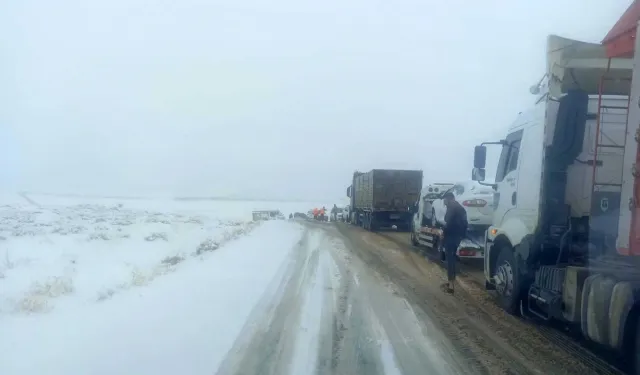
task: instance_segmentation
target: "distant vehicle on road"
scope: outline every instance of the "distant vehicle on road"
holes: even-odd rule
[[[351,209],[350,210],[350,205],[346,205],[342,213],[342,219],[341,221],[345,222],[349,222],[350,215]]]
[[[285,216],[278,210],[257,210],[252,212],[253,221],[278,220],[285,220]]]
[[[412,215],[411,208],[419,198],[422,186],[423,172],[419,170],[374,169],[366,173],[354,172],[351,185],[347,189],[347,195],[350,199],[350,222],[372,231],[385,227],[395,227],[400,230],[408,231],[411,227]]]

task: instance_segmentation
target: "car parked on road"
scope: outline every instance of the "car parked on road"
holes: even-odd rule
[[[465,209],[467,213],[467,219],[470,230],[479,229],[483,230],[491,225],[493,213],[493,199],[494,193],[493,189],[489,186],[482,185],[475,181],[458,182],[445,192],[452,192],[455,198]],[[438,199],[434,200],[432,204],[431,223],[432,227],[437,227],[445,224],[445,220],[446,208],[442,199],[443,193]]]

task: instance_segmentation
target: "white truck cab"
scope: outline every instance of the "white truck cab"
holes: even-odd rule
[[[633,193],[638,190],[640,173],[635,161],[640,159],[638,151],[640,112],[640,53],[633,58],[608,58],[605,46],[550,36],[547,47],[547,71],[540,83],[530,90],[536,97],[532,108],[519,114],[502,140],[475,146],[473,176],[475,181],[483,181],[487,145],[498,143],[502,148],[493,189],[495,208],[491,224],[486,234],[484,271],[487,289],[496,289],[500,305],[509,313],[526,315],[540,321],[559,320],[569,329],[580,333],[587,339],[627,356],[634,365],[636,374],[640,374],[640,315],[635,313],[640,310],[640,257],[630,249],[630,238],[634,239],[633,221],[640,203]],[[635,38],[636,49],[640,47],[639,32]]]
[[[588,235],[598,223],[600,235],[617,237],[617,225],[621,201],[620,197],[628,105],[628,88],[631,75],[631,59],[604,59],[604,46],[551,36],[548,40],[548,69],[541,83],[531,89],[536,98],[532,108],[519,114],[502,141],[485,144],[500,144],[502,148],[494,185],[494,215],[485,239],[485,276],[488,287],[497,286],[500,292],[511,293],[503,289],[518,284],[513,275],[517,268],[523,282],[534,277],[531,271],[533,264],[540,261],[538,247],[563,240],[559,238],[570,229],[575,234],[581,231]],[[484,180],[484,166],[486,149],[484,144],[476,147],[473,176],[478,181]],[[600,85],[601,77],[606,73],[617,78],[607,85]]]
[[[602,45],[581,42],[554,36],[547,38],[547,70],[543,80],[530,91],[537,95],[533,109],[519,115],[502,141],[485,143],[503,146],[494,187],[498,199],[492,222],[485,239],[485,276],[488,289],[496,288],[500,305],[511,314],[519,313],[539,322],[553,321],[563,328],[613,352],[629,366],[624,372],[640,375],[640,62],[640,1],[634,1],[605,38]],[[484,181],[486,148],[484,144],[475,148],[473,176],[476,181]]]

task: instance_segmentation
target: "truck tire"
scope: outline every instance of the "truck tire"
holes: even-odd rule
[[[420,246],[419,245],[419,243],[415,234],[415,230],[414,230],[413,226],[411,226],[410,239],[412,245],[416,247]]]
[[[370,216],[369,226],[369,230],[372,232],[376,232],[378,229],[378,224],[375,215],[372,213]]]
[[[433,228],[438,228],[438,224],[436,216],[435,210],[432,209],[431,226]]]
[[[446,251],[444,247],[444,240],[443,242],[441,237],[440,239],[436,240],[435,244],[435,248],[437,251],[441,262],[446,262]]]
[[[507,312],[513,315],[517,315],[519,311],[521,295],[521,282],[518,268],[513,251],[510,246],[503,246],[500,250],[497,260],[495,277],[499,278],[503,283],[496,283],[496,289],[498,296],[498,304]]]
[[[631,350],[631,353],[629,353],[629,357],[633,359],[632,364],[634,368],[632,370],[632,374],[636,375],[640,375],[640,322],[636,321],[635,338],[634,346]]]

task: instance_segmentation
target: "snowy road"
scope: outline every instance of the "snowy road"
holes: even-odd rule
[[[334,227],[322,228],[309,227],[295,246],[282,272],[270,285],[262,300],[255,308],[229,354],[216,373],[220,375],[251,374],[368,374],[465,374],[464,366],[456,362],[447,347],[446,339],[433,327],[425,324],[418,319],[407,301],[396,295],[392,287],[368,269],[358,258],[351,256]]]
[[[85,200],[31,195],[0,203],[0,375],[130,374],[135,375],[289,375],[536,374],[588,375],[610,373],[593,369],[594,359],[582,354],[580,349],[540,334],[539,328],[502,312],[483,288],[461,273],[455,297],[438,290],[446,272],[407,244],[407,233],[373,233],[345,224],[279,221],[251,222],[251,209],[259,205],[270,207],[274,203],[182,202],[167,200]]]
[[[606,369],[606,365],[595,368],[593,356],[577,347],[550,340],[531,325],[505,313],[495,305],[487,293],[466,277],[459,277],[459,288],[455,296],[446,295],[438,289],[446,274],[440,266],[430,261],[410,247],[389,238],[407,236],[402,233],[390,236],[368,232],[348,225],[305,223],[302,236],[252,312],[217,371],[216,375],[291,374],[327,375],[334,374],[410,375],[415,374],[567,374],[576,375],[617,373]]]

